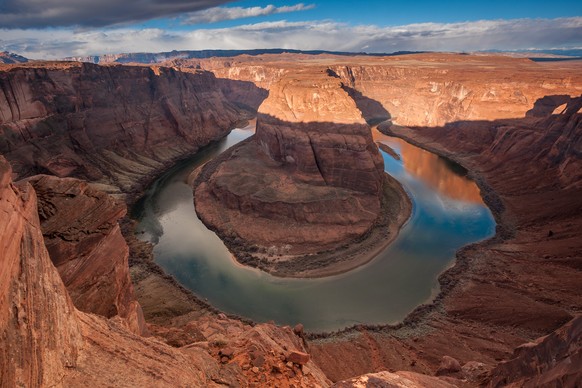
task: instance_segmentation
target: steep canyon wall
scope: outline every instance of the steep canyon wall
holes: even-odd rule
[[[171,162],[195,151],[201,146],[222,137],[238,122],[245,117],[241,110],[230,104],[221,92],[213,75],[207,72],[185,73],[168,68],[107,66],[73,63],[56,63],[4,67],[0,73],[0,151],[11,163],[16,174],[21,177],[42,173],[47,173],[62,177],[70,176],[112,185],[124,192],[132,191],[148,176],[157,173]]]

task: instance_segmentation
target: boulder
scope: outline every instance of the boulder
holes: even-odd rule
[[[449,356],[443,356],[441,362],[437,371],[436,374],[438,376],[455,373],[461,371],[461,366],[459,362],[455,359]]]
[[[309,354],[297,351],[291,351],[286,357],[287,361],[295,364],[302,365],[307,364],[305,363],[309,362],[310,358]]]

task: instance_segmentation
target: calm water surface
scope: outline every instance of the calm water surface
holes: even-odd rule
[[[417,306],[432,299],[438,291],[437,276],[453,263],[455,253],[461,246],[493,236],[496,224],[489,209],[483,204],[478,187],[463,175],[462,169],[433,154],[398,139],[385,136],[374,130],[374,138],[392,147],[401,157],[401,162],[382,152],[386,171],[399,180],[409,194],[414,204],[412,216],[392,245],[371,262],[345,274],[321,279],[281,279],[237,264],[219,238],[199,221],[194,211],[192,190],[184,181],[192,169],[253,134],[253,125],[246,128],[233,130],[227,138],[206,148],[191,159],[177,165],[152,185],[133,210],[133,214],[139,221],[138,234],[155,244],[154,253],[156,262],[185,286],[223,311],[247,317],[259,322],[271,320],[281,324],[294,324],[301,321],[309,331],[330,331],[361,323],[375,324],[399,322]]]

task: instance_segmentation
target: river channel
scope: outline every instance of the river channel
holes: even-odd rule
[[[454,263],[455,252],[463,246],[492,236],[495,231],[495,222],[490,211],[483,202],[477,185],[466,177],[462,168],[434,154],[414,146],[400,139],[386,136],[373,129],[374,139],[391,147],[400,157],[400,161],[382,151],[386,171],[398,180],[408,193],[413,203],[412,215],[394,242],[373,260],[367,264],[344,274],[320,279],[284,279],[238,264],[218,237],[204,226],[195,214],[192,189],[184,182],[191,171],[233,145],[252,135],[255,128],[250,124],[247,128],[233,130],[225,139],[206,147],[191,158],[176,165],[153,183],[132,210],[133,216],[139,221],[137,232],[140,237],[155,244],[154,255],[156,263],[197,295],[221,310],[262,322],[272,320],[280,324],[294,324],[300,322],[310,331],[331,331],[362,323],[371,324],[398,323],[418,305],[430,301],[439,291],[437,276]]]

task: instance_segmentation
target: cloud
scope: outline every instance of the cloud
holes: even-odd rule
[[[177,31],[157,29],[139,29],[123,28],[74,31],[70,29],[30,30],[0,30],[0,50],[7,50],[32,58],[57,58],[98,54],[128,52],[155,52],[176,50],[228,49],[279,48],[314,50],[389,52],[404,50],[455,51],[472,51],[493,49],[512,50],[531,48],[545,49],[559,47],[582,47],[582,17],[542,19],[487,20],[458,23],[427,23],[390,27],[382,27],[366,25],[352,26],[330,21],[301,22],[276,21],[244,25],[230,28],[210,29],[198,29],[190,31]]]
[[[214,23],[227,20],[232,20],[253,17],[301,11],[313,9],[316,5],[306,5],[302,3],[294,5],[277,7],[273,5],[268,5],[264,7],[251,7],[247,8],[237,7],[216,7],[192,13],[182,20],[184,24],[197,24]]]
[[[0,0],[0,28],[31,28],[77,26],[90,27],[100,27],[147,20],[193,12],[218,6],[227,3],[232,0],[95,0]]]

